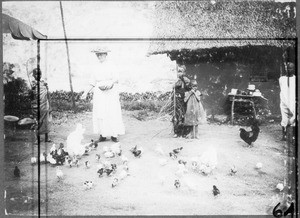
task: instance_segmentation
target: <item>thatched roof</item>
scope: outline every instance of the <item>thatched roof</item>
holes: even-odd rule
[[[272,1],[213,1],[197,1],[159,1],[156,4],[153,38],[168,39],[174,39],[170,41],[163,40],[159,41],[153,41],[150,46],[149,54],[165,53],[171,51],[185,49],[198,49],[205,48],[238,46],[257,45],[266,45],[277,46],[290,45],[294,40],[283,41],[282,39],[296,38],[296,2],[283,3],[279,3]],[[207,39],[205,40],[192,40],[190,39]],[[282,40],[273,40],[278,38]],[[180,40],[176,42],[175,38]]]

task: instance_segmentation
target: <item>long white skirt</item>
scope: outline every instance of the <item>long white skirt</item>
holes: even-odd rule
[[[100,134],[104,137],[114,136],[114,137],[125,134],[125,129],[124,124],[122,118],[121,107],[119,99],[119,95],[116,88],[114,86],[111,90],[102,91],[97,87],[94,88],[93,105],[93,126],[94,134]]]

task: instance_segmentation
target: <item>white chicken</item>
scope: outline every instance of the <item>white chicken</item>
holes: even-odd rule
[[[111,152],[112,152],[117,155],[120,155],[121,153],[121,144],[119,143],[115,143],[111,145],[111,150],[110,148]]]
[[[122,155],[120,157],[122,161],[123,165],[125,163],[128,163],[128,158],[126,156]]]
[[[108,151],[104,153],[105,158],[113,158],[115,155],[113,152],[109,151]]]
[[[50,153],[47,157],[47,161],[51,164],[54,164],[52,165],[56,164],[56,160],[53,158],[51,154]]]
[[[214,170],[216,167],[218,162],[217,159],[217,153],[215,148],[209,148],[208,150],[204,152],[200,158],[200,160],[199,160],[201,164],[199,165],[204,165],[210,168],[212,169],[210,170]]]
[[[259,169],[259,171],[262,167],[262,162],[261,164],[260,162],[256,164],[256,169]]]
[[[184,174],[188,172],[188,171],[184,164],[178,164],[178,168],[176,172],[175,173],[178,177],[182,177]]]
[[[60,180],[62,179],[64,175],[60,168],[58,167],[60,166],[57,166],[56,171],[56,175],[59,181]]]
[[[121,180],[123,180],[130,174],[125,170],[123,169],[120,173],[118,177],[120,181]]]
[[[35,157],[31,157],[31,164],[33,164],[33,165],[37,163],[37,158]]]
[[[282,183],[278,183],[276,187],[280,192],[284,189],[284,185]]]
[[[69,154],[70,155],[77,155],[81,156],[85,153],[85,149],[84,145],[81,144],[81,142],[83,138],[83,134],[85,131],[85,130],[80,123],[78,123],[75,131],[71,132],[67,138],[67,146],[66,150]]]
[[[57,151],[56,146],[54,143],[50,149],[50,153],[53,152],[55,152],[56,149]]]
[[[40,161],[41,163],[45,163],[46,161],[46,159],[45,154],[40,154]]]

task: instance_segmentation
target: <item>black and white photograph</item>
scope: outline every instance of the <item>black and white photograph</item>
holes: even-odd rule
[[[1,173],[3,209],[0,214],[19,216],[158,216],[254,215],[276,217],[298,217],[298,113],[297,98],[298,44],[295,0],[268,0],[128,1],[2,1],[2,103],[1,155],[2,169]]]

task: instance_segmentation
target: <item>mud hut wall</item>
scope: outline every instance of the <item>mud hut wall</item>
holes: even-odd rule
[[[229,62],[225,63],[204,63],[186,64],[186,72],[188,77],[192,78],[197,74],[198,89],[203,93],[202,100],[208,115],[223,114],[230,114],[230,105],[228,99],[228,94],[231,90],[233,88],[246,91],[248,84],[254,84],[262,93],[264,97],[268,99],[268,104],[266,105],[270,111],[272,115],[280,115],[280,110],[279,106],[280,102],[279,95],[280,89],[277,77],[279,76],[278,68],[272,71],[276,74],[275,79],[264,82],[250,82],[251,74],[253,70],[253,65],[247,64],[242,64],[235,62]]]

